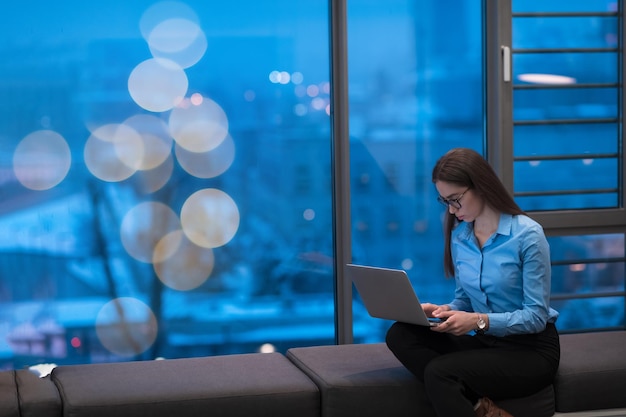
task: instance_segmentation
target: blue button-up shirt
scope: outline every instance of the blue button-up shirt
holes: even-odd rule
[[[489,329],[486,333],[498,336],[515,334],[536,333],[542,331],[548,322],[555,322],[559,313],[548,306],[551,284],[551,271],[549,247],[542,228],[537,222],[524,215],[515,215],[501,214],[498,229],[485,243],[481,249],[473,230],[473,223],[460,222],[452,232],[451,247],[455,268],[455,278],[456,282],[455,299],[448,305],[454,310],[472,311],[486,314],[489,319]]]

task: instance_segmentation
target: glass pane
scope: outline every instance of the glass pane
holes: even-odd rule
[[[533,0],[512,0],[512,9],[514,13],[517,12],[590,12],[617,11],[618,2],[615,0],[579,0],[557,1]]]
[[[578,190],[585,190],[614,188],[618,186],[616,174],[618,167],[618,162],[616,158],[609,158],[605,159],[564,160],[542,161],[517,161],[514,166],[515,184],[515,190],[519,192],[535,191]]]
[[[614,119],[618,117],[618,90],[613,88],[589,89],[579,89],[529,90],[515,90],[514,95],[515,104],[514,113],[515,120],[556,120],[563,119],[567,120],[576,119]]]
[[[602,16],[604,17],[538,17],[534,18],[522,17],[513,19],[513,49],[524,48],[602,48],[613,47],[617,46],[618,26],[618,17]],[[543,36],[536,36],[539,32]]]
[[[580,299],[576,299],[568,301],[558,301],[553,303],[553,307],[561,314],[557,322],[560,330],[572,332],[581,331],[589,331],[595,329],[623,329],[625,324],[624,317],[624,296],[618,297],[600,297]]]
[[[30,7],[30,2],[15,2],[4,9],[0,49],[0,70],[2,106],[0,125],[2,208],[0,222],[0,367],[20,367],[42,361],[58,363],[98,362],[278,350],[300,345],[334,342],[330,159],[328,2],[305,2],[294,7],[291,1],[168,2],[111,0],[103,2],[73,2],[71,14],[53,3]]]
[[[592,153],[608,154],[619,152],[618,144],[615,139],[618,134],[618,128],[616,124],[592,124],[565,124],[543,125],[514,125],[514,154],[519,157],[524,157],[536,155],[544,155],[548,156],[559,155],[576,155]]]
[[[581,193],[576,193],[564,195],[551,195],[547,197],[543,195],[537,196],[516,196],[515,199],[522,209],[528,212],[533,211],[560,210],[582,210],[590,208],[616,208],[619,203],[617,191],[610,193],[595,193],[591,194]]]
[[[585,52],[573,53],[563,52],[561,53],[525,53],[515,54],[513,58],[513,76],[515,84],[547,84],[551,83],[568,85],[573,84],[600,83],[618,83],[618,52]],[[534,74],[553,76],[553,78],[537,78]]]
[[[422,300],[441,303],[450,301],[453,296],[454,280],[445,280],[443,272],[443,234],[440,215],[444,209],[436,200],[436,193],[430,177],[433,164],[448,149],[460,146],[470,147],[482,152],[483,137],[482,26],[481,3],[470,0],[455,2],[455,13],[450,14],[447,2],[398,0],[391,2],[348,2],[348,43],[350,66],[351,187],[352,193],[353,261],[362,264],[406,269]],[[389,323],[368,317],[361,305],[355,290],[354,316],[356,340],[383,341]]]
[[[529,192],[554,192],[555,195],[528,198],[517,198],[518,203],[525,210],[542,210],[598,208],[618,207],[618,190],[617,177],[618,161],[614,158],[606,159],[561,160],[549,161],[519,161],[514,164],[514,185],[516,193]],[[575,191],[580,191],[565,195],[558,195],[558,191]]]
[[[555,264],[552,269],[552,295],[559,300],[553,301],[553,305],[561,313],[558,322],[559,328],[563,330],[574,330],[625,326],[624,309],[625,303],[623,294],[625,289],[624,235],[620,234],[606,235],[576,236],[553,237],[549,238],[552,260]],[[614,296],[620,292],[623,296]]]

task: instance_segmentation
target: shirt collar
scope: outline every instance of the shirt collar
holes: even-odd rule
[[[513,221],[513,215],[504,213],[501,213],[498,227],[495,233],[498,234],[507,236],[511,234],[512,225]],[[468,239],[472,238],[474,225],[473,222],[469,223],[465,222],[461,222],[458,226],[458,237],[461,239]]]
[[[505,235],[507,236],[511,234],[512,224],[513,220],[513,216],[510,214],[501,213],[498,228],[496,232],[497,233],[501,235]]]

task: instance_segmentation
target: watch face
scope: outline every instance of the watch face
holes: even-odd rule
[[[479,318],[478,323],[477,321],[478,328],[482,330],[483,329],[486,327],[486,322],[481,318],[483,317]]]

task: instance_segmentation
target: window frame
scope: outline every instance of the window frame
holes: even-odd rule
[[[504,81],[503,52],[504,47],[512,48],[512,27],[513,23],[512,0],[500,1],[484,0],[486,49],[485,81],[486,89],[486,145],[485,154],[509,191],[514,194],[514,165],[515,161],[513,148],[514,132],[513,109],[513,81]],[[619,104],[618,127],[619,133],[618,182],[619,208],[541,211],[532,211],[527,213],[542,225],[549,236],[580,234],[626,232],[626,200],[624,190],[626,175],[623,146],[624,140],[623,123],[625,106],[622,82],[624,78],[625,56],[621,48],[625,43],[624,31],[623,2],[620,0],[618,10],[619,40]]]
[[[513,23],[512,0],[499,1],[491,0],[483,0],[484,11],[485,61],[485,154],[508,190],[514,195],[514,165],[515,161],[513,144],[514,136],[512,63],[509,75],[510,81],[504,81],[503,47],[512,48],[512,29]],[[624,73],[626,68],[625,55],[622,48],[625,43],[623,0],[618,0],[618,10],[617,14],[619,38],[618,53],[618,130],[618,189],[619,208],[540,211],[529,211],[528,215],[541,224],[548,237],[602,234],[624,234],[626,239],[626,194],[624,189],[626,182],[626,172],[624,160],[624,110],[626,106],[623,88]],[[617,292],[586,294],[575,293],[557,294],[555,300],[572,300],[593,297],[622,296],[626,305],[626,290]],[[563,265],[568,263],[556,262],[555,264]],[[594,330],[615,330],[614,328]],[[581,260],[571,260],[570,264]],[[587,259],[582,262],[594,262]],[[619,262],[620,258],[612,260]]]

